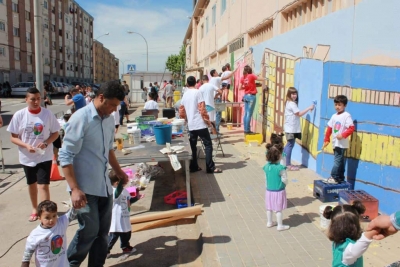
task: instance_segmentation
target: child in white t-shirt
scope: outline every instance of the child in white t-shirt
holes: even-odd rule
[[[58,218],[57,213],[57,204],[49,200],[45,200],[38,205],[37,211],[39,219],[41,223],[30,234],[27,239],[21,266],[29,266],[32,255],[35,253],[35,265],[42,267],[68,267],[69,265],[67,257],[67,246],[66,231],[69,224],[76,216],[75,210],[73,208],[65,214]]]
[[[113,118],[114,116],[115,126],[115,134],[117,133],[119,128],[120,122],[120,112],[119,112],[121,108],[121,105],[118,105],[117,110],[113,112],[112,113]]]
[[[326,180],[327,183],[335,184],[343,182],[345,178],[344,174],[345,172],[345,160],[344,155],[346,150],[349,146],[349,141],[347,138],[353,133],[355,128],[353,122],[351,115],[347,112],[345,110],[348,100],[345,95],[339,95],[334,98],[335,111],[336,109],[337,113],[333,114],[329,121],[324,140],[323,150],[330,142],[330,137],[332,133],[332,142],[334,153],[334,164],[331,171],[331,177]]]
[[[228,100],[229,92],[231,84],[231,79],[227,79],[222,81],[222,90],[223,90],[221,99],[222,103],[230,102]],[[221,78],[223,78],[231,75],[230,65],[228,62],[226,65],[222,67],[222,68],[223,74],[222,72]]]
[[[154,110],[154,109],[158,110],[159,108],[158,104],[155,100],[154,102],[155,97],[154,93],[151,92],[147,95],[149,96],[149,100],[145,103],[144,109],[147,110]]]
[[[109,176],[111,183],[113,187],[113,198],[112,219],[109,234],[108,253],[108,257],[112,249],[118,238],[120,238],[121,248],[123,253],[132,253],[137,250],[131,246],[129,242],[131,237],[130,210],[130,200],[131,196],[127,190],[122,187],[125,186],[121,183],[119,178],[118,178],[113,170],[110,170]]]

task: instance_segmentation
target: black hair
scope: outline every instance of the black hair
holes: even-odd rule
[[[334,103],[341,103],[345,106],[347,106],[348,100],[346,96],[344,95],[337,95],[334,99]]]
[[[120,178],[118,177],[113,169],[111,169],[109,173],[109,177],[111,184],[115,184],[113,183],[118,182],[120,181]]]
[[[210,72],[210,74],[213,78],[214,77],[214,73],[217,71],[214,69],[213,68]]]
[[[149,87],[152,87],[154,85],[151,83],[149,83]]]
[[[54,202],[49,200],[45,200],[40,203],[39,204],[37,209],[37,213],[38,217],[40,217],[43,211],[55,213],[53,212],[57,212],[57,204]]]
[[[147,95],[153,100],[155,97],[155,93],[151,92]]]
[[[195,86],[196,82],[196,78],[193,76],[189,76],[187,79],[187,84],[190,88],[191,87]]]
[[[209,81],[209,79],[208,75],[203,75],[202,78],[203,81]]]
[[[222,68],[223,73],[225,71],[226,71],[227,68],[225,64]]]
[[[283,140],[282,138],[283,134],[280,134],[272,133],[270,138],[270,142],[272,145],[279,144],[283,146]]]
[[[35,87],[31,87],[27,89],[26,94],[26,95],[29,94],[40,94],[40,91]]]
[[[72,114],[64,114],[63,119],[66,121],[64,122],[68,122]]]
[[[97,96],[99,96],[101,94],[107,99],[111,99],[115,98],[119,100],[119,101],[123,101],[125,97],[124,87],[118,82],[116,81],[109,81],[111,82],[106,82],[101,84],[100,88],[97,90],[96,95]]]
[[[279,161],[281,157],[283,150],[283,144],[267,144],[266,146],[267,152],[266,157],[267,161],[272,162],[270,163],[275,163]]]
[[[324,211],[323,214],[324,217],[331,220],[328,232],[328,238],[332,241],[339,244],[345,242],[346,238],[349,238],[353,240],[357,240],[361,237],[362,231],[360,223],[360,215],[364,213],[366,209],[364,205],[360,201],[355,200],[352,205],[339,205],[332,209],[332,206],[327,206]]]
[[[173,84],[173,80],[170,80],[169,83],[172,84]]]
[[[196,83],[199,83],[200,81],[200,79],[198,79],[197,78]]]

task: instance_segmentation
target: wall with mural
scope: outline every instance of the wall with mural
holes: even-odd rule
[[[256,73],[268,78],[267,84],[269,88],[268,100],[265,112],[262,108],[262,87],[259,88],[258,106],[253,115],[254,123],[263,117],[267,137],[273,132],[283,132],[284,99],[288,87],[295,86],[299,91],[299,109],[308,107],[316,99],[316,109],[302,117],[302,142],[297,142],[292,155],[293,159],[314,170],[324,177],[329,177],[333,162],[333,156],[331,148],[320,154],[316,153],[322,147],[325,129],[328,121],[334,112],[333,98],[342,93],[350,99],[346,109],[352,116],[356,129],[351,137],[351,143],[347,153],[346,173],[349,181],[353,184],[355,189],[363,189],[379,199],[381,211],[387,213],[397,210],[400,205],[400,115],[400,41],[400,34],[393,34],[398,31],[397,15],[400,11],[400,1],[392,0],[364,0],[352,7],[338,11],[279,35],[250,49],[252,53],[234,65],[239,68],[245,63],[252,65]]]

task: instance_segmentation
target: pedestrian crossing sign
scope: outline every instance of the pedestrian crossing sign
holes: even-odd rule
[[[135,73],[136,71],[136,65],[134,64],[128,64],[127,67],[127,72],[130,73]]]

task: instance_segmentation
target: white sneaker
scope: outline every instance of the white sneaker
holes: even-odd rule
[[[290,229],[290,226],[286,225],[280,225],[282,226],[278,226],[277,229],[279,231],[284,231]]]
[[[331,184],[338,184],[338,183],[334,178],[330,177],[327,179],[323,180],[324,183]]]
[[[277,222],[273,222],[271,223],[267,223],[267,227],[269,228],[273,227],[277,225]]]

